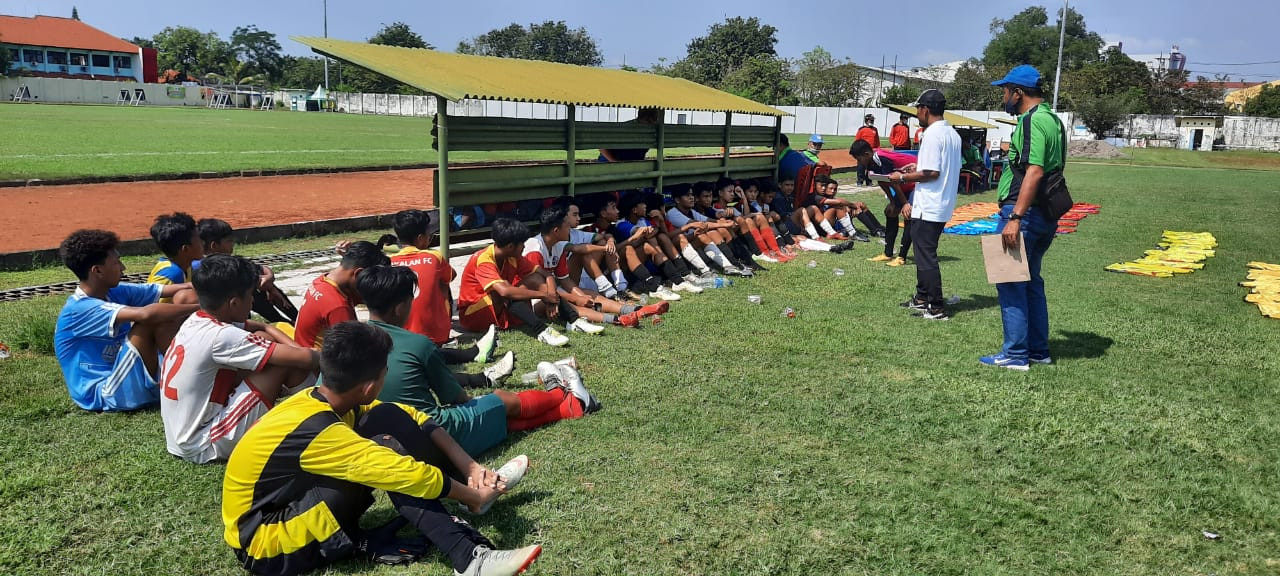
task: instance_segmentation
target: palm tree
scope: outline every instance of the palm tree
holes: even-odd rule
[[[265,83],[266,79],[266,74],[259,73],[255,74],[251,73],[252,65],[234,58],[229,59],[224,68],[224,73],[220,74],[211,72],[205,75],[205,80],[215,80],[219,86],[226,85],[249,85]]]

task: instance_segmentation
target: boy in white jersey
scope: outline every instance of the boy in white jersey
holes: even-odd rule
[[[166,353],[161,373],[161,410],[168,452],[199,464],[228,458],[239,439],[282,395],[314,380],[313,374],[319,367],[319,352],[299,346],[276,328],[248,320],[259,275],[258,267],[245,258],[224,254],[215,254],[204,259],[192,276],[201,309],[182,324]]]

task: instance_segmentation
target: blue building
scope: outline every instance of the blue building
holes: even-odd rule
[[[0,15],[0,49],[8,50],[11,73],[27,76],[106,80],[117,81],[156,82],[155,52],[148,50],[150,58],[144,58],[144,51],[140,47],[77,20],[50,16],[27,17]]]

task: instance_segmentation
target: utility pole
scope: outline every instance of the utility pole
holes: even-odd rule
[[[877,72],[879,79],[876,102],[876,106],[878,107],[883,97],[884,65],[885,67],[885,57],[882,53],[882,62],[880,67]]]
[[[1067,10],[1068,12],[1067,0],[1064,0],[1060,21],[1060,40],[1058,50],[1057,70],[1055,75],[1053,103],[1052,110],[1057,112],[1062,62],[1063,49],[1065,36],[1065,26],[1067,18]]]
[[[328,91],[330,87],[329,72],[329,59],[326,54],[324,57],[324,80],[325,90]],[[328,37],[327,28],[327,0],[323,0],[323,35],[326,39]]]

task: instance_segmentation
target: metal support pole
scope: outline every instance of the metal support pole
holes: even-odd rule
[[[439,232],[440,236],[440,251],[446,260],[449,256],[449,223],[451,219],[448,213],[449,206],[448,191],[448,159],[449,149],[448,145],[447,106],[448,101],[445,97],[436,95],[437,113],[435,117],[437,135],[438,157],[437,177],[438,201],[437,208],[440,220]]]
[[[660,110],[658,116],[658,123],[656,127],[657,133],[656,164],[656,168],[659,174],[656,179],[656,183],[655,192],[661,196],[664,188],[664,176],[663,172],[664,168],[665,152],[665,110]]]
[[[726,112],[725,123],[723,133],[723,153],[722,158],[723,176],[729,177],[729,161],[731,150],[731,131],[733,112]]]
[[[1068,9],[1067,0],[1064,0],[1061,16],[1060,31],[1060,40],[1058,50],[1057,69],[1055,74],[1054,91],[1052,110],[1058,112],[1058,101],[1062,63],[1062,59],[1065,35],[1065,27]]]
[[[773,179],[775,183],[778,183],[780,178],[781,142],[782,128],[782,116],[775,116],[774,138],[774,142],[772,150],[774,157],[774,168]]]
[[[329,75],[329,59],[326,54],[324,57],[324,85],[327,92],[330,88]],[[326,39],[328,37],[327,30],[327,0],[324,0],[323,5],[323,34]]]
[[[576,184],[575,180],[576,164],[576,106],[572,104],[567,105],[566,150],[566,174],[569,180],[567,188],[568,195],[572,197],[576,195]]]

